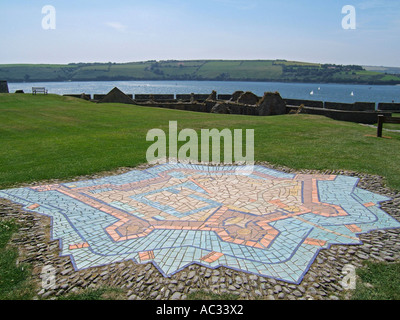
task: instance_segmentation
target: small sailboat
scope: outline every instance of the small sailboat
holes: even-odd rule
[[[310,95],[314,95],[314,91],[312,91],[311,90]]]
[[[322,90],[320,89],[322,88],[318,87],[318,91]]]
[[[350,95],[353,96],[354,96],[354,92],[352,91]]]

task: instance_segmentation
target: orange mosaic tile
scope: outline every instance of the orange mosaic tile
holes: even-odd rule
[[[141,262],[152,260],[156,259],[155,258],[155,256],[154,251],[146,251],[144,252],[139,252],[139,258]]]
[[[365,203],[364,206],[366,207],[370,207],[375,206],[375,203],[369,202],[367,203]]]
[[[212,263],[216,261],[221,258],[224,254],[222,253],[216,252],[212,252],[201,258],[201,260],[210,263]]]
[[[38,208],[39,207],[41,206],[38,204],[34,204],[32,205],[27,207],[27,209],[32,210],[34,210]]]
[[[74,250],[84,248],[88,248],[91,246],[86,242],[82,243],[80,243],[72,245],[69,246],[70,251],[71,250]]]
[[[345,225],[345,227],[347,227],[350,231],[354,233],[358,233],[362,231],[362,229],[356,225],[354,224],[350,225]]]
[[[141,171],[137,170],[124,174],[93,180],[9,190],[0,190],[0,196],[13,201],[20,201],[29,210],[33,210],[52,218],[52,236],[68,246],[62,246],[62,255],[69,255],[76,270],[110,264],[119,261],[133,260],[139,263],[152,262],[163,275],[169,276],[194,263],[215,267],[222,266],[294,283],[299,283],[319,251],[330,244],[360,244],[359,233],[373,230],[400,227],[400,224],[380,209],[378,204],[389,199],[357,188],[358,178],[331,175],[289,174],[257,165],[249,175],[237,175],[235,166],[220,167],[174,164],[165,164]],[[86,239],[81,241],[69,239]]]
[[[317,246],[321,246],[321,247],[325,245],[326,245],[326,241],[322,240],[315,239],[311,238],[307,238],[304,242],[306,244]]]

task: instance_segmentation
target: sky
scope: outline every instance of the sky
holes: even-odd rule
[[[282,59],[307,62],[400,67],[400,1],[394,0],[205,0],[198,1],[184,0],[112,0],[0,0],[0,64],[17,63],[38,63],[61,64],[84,62],[126,62],[156,60],[232,59]],[[353,5],[355,12],[355,29],[343,28],[342,21],[351,22],[349,12],[341,13],[345,5]],[[45,10],[46,6],[53,6],[55,14],[51,15]],[[53,28],[48,28],[53,21]]]

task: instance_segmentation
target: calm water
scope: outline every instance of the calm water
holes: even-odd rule
[[[8,83],[10,92],[21,89],[26,93],[31,93],[34,86],[45,87],[53,94],[105,94],[115,87],[117,87],[127,94],[185,94],[195,93],[202,94],[211,93],[213,89],[219,94],[231,94],[236,91],[250,91],[260,96],[269,91],[273,92],[278,91],[283,98],[294,99],[320,100],[324,101],[353,103],[354,102],[400,102],[400,86],[382,86],[339,84],[318,84],[296,83],[258,82],[232,82],[210,81],[100,81],[98,82],[63,82],[29,83]]]

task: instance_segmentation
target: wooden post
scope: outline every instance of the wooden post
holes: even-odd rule
[[[381,138],[382,136],[383,127],[384,117],[383,115],[378,115],[378,124],[377,133],[377,137]]]

